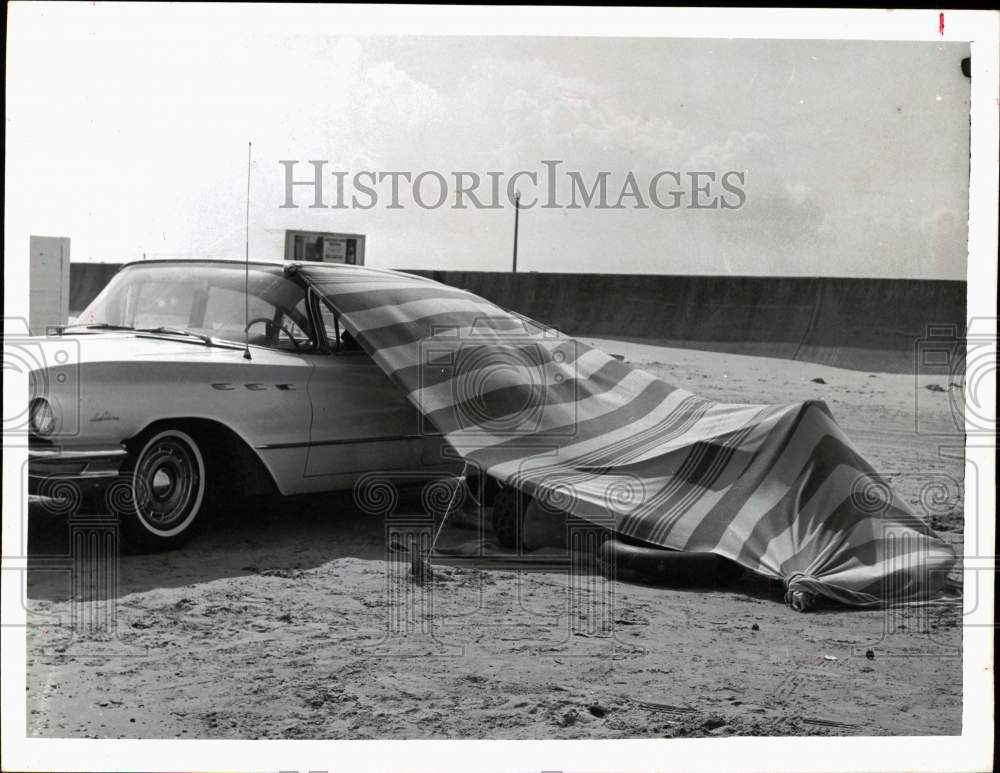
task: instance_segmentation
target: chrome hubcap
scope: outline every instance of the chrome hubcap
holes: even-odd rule
[[[145,449],[135,468],[134,475],[134,492],[139,516],[152,527],[159,530],[171,528],[184,520],[191,512],[198,499],[202,483],[198,462],[193,451],[188,444],[179,438],[166,436],[160,439]]]

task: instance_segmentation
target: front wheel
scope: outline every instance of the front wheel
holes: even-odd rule
[[[165,429],[139,440],[125,467],[125,477],[121,482],[125,489],[127,507],[117,507],[122,535],[128,547],[143,552],[173,549],[185,544],[192,536],[204,503],[206,488],[206,466],[201,449],[192,436],[178,429]]]

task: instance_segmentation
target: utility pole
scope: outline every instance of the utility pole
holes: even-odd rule
[[[513,255],[513,273],[517,273],[517,259],[518,237],[519,204],[520,194],[518,191],[515,195],[515,211],[514,232]]]

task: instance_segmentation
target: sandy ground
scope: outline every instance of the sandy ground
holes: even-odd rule
[[[94,607],[72,603],[73,575],[64,568],[69,533],[64,518],[33,512],[30,543],[27,709],[29,734],[50,737],[159,738],[607,738],[754,735],[920,735],[961,733],[961,608],[955,602],[887,611],[829,610],[799,615],[782,604],[780,588],[752,578],[724,591],[678,591],[623,584],[569,572],[565,559],[519,568],[442,564],[422,586],[411,581],[408,564],[386,550],[386,521],[357,511],[349,494],[257,502],[240,522],[212,527],[181,552],[119,558],[115,603],[101,608],[115,623],[111,638],[78,625]],[[961,437],[930,438],[926,429],[947,430],[957,387],[907,376],[863,373],[801,363],[608,342],[603,347],[666,379],[715,400],[762,403],[823,399],[860,448],[918,511],[931,516],[944,537],[962,551],[962,489]],[[475,538],[467,522],[446,529],[445,545]]]

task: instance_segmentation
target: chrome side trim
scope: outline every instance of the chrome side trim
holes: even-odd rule
[[[299,448],[321,447],[353,444],[410,440],[439,437],[441,435],[419,434],[406,435],[373,437],[366,437],[320,441],[312,441],[289,443],[268,444],[254,446],[259,450],[271,450]]]

